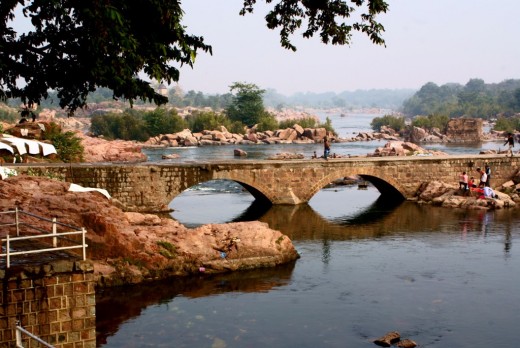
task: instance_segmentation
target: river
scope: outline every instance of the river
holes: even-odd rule
[[[383,201],[374,187],[362,191],[356,186],[325,188],[315,195],[308,205],[271,207],[267,211],[255,205],[251,196],[233,182],[217,181],[188,190],[171,202],[172,217],[189,226],[218,222],[260,220],[290,236],[301,257],[295,263],[278,268],[213,276],[204,275],[137,286],[108,289],[97,293],[97,347],[374,347],[374,339],[394,330],[415,341],[422,347],[517,347],[516,326],[520,318],[520,253],[513,245],[520,236],[520,219],[514,209],[488,212],[438,208],[406,202],[396,205]],[[166,150],[181,152],[185,161],[201,161],[232,156],[232,147],[221,147]],[[379,142],[333,144],[333,150],[354,154],[372,152]],[[331,115],[333,126],[340,131],[351,116],[359,124],[356,130],[367,126],[374,115]],[[292,151],[286,146],[257,146],[245,151],[261,159],[271,153]],[[476,147],[451,147],[449,153],[479,153]],[[310,154],[316,146],[295,146],[296,150]],[[489,142],[484,147],[500,146]]]

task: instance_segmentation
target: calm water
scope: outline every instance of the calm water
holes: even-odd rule
[[[259,219],[291,237],[301,257],[296,263],[277,268],[217,276],[201,276],[133,287],[110,289],[97,294],[98,347],[375,347],[372,340],[394,330],[399,331],[403,337],[413,339],[422,347],[516,347],[518,339],[516,335],[520,314],[520,252],[514,243],[520,238],[520,220],[515,210],[480,212],[422,206],[407,202],[397,205],[382,201],[376,189],[358,190],[356,186],[322,189],[307,205],[274,207],[266,210],[252,204],[252,197],[233,182],[219,181],[187,191],[172,201],[172,217],[190,226],[208,223]]]

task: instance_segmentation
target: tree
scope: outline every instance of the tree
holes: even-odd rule
[[[236,82],[230,86],[230,90],[233,94],[236,90],[236,94],[231,103],[226,110],[227,115],[231,121],[239,121],[245,125],[251,127],[261,122],[262,119],[265,118],[267,113],[264,107],[262,96],[265,91],[254,84],[242,83]]]
[[[169,134],[174,133],[180,131],[185,128],[187,124],[182,117],[178,115],[175,109],[166,110],[163,108],[157,108],[153,111],[150,111],[145,113],[143,117],[144,121],[145,121],[147,133],[151,136],[155,136],[161,134]]]
[[[124,98],[132,102],[138,98],[161,104],[167,102],[167,98],[157,93],[150,84],[137,76],[140,71],[156,81],[178,81],[179,69],[170,63],[193,65],[198,50],[211,52],[211,47],[205,44],[202,37],[188,35],[181,24],[182,12],[179,1],[144,0],[137,1],[111,0],[74,1],[70,0],[54,1],[34,0],[25,5],[25,0],[0,1],[0,56],[0,98],[18,98],[30,106],[47,97],[49,89],[58,91],[59,105],[72,111],[85,106],[87,94],[97,87],[106,87],[112,90],[115,98]],[[33,26],[29,32],[19,34],[8,24],[14,19],[16,6],[21,6],[24,17],[30,17]]]
[[[148,78],[167,83],[180,80],[178,66],[186,64],[192,66],[199,51],[212,52],[212,48],[204,42],[203,38],[188,34],[181,22],[183,13],[180,0],[165,1],[161,0],[98,0],[80,1],[13,0],[0,2],[0,99],[19,98],[29,106],[47,98],[50,90],[56,90],[60,106],[69,110],[70,114],[86,105],[87,94],[100,86],[112,89],[114,98],[123,98],[132,102],[137,99],[152,101],[159,105],[166,102],[167,98],[154,91],[150,83],[139,77],[138,73],[144,73]],[[376,16],[387,11],[388,5],[384,0],[352,1],[350,6],[346,1],[332,0],[313,1],[305,0],[279,0],[266,17],[267,27],[271,29],[280,28],[281,46],[296,51],[289,38],[306,22],[308,26],[302,35],[308,39],[318,32],[322,42],[343,45],[350,44],[353,30],[364,33],[376,44],[384,44],[382,37],[385,28],[376,20]],[[27,31],[19,33],[10,26],[18,9],[34,26]],[[257,0],[243,0],[241,15],[252,12]],[[357,8],[364,8],[357,21],[346,22]],[[264,0],[269,4],[273,0]]]
[[[352,37],[352,31],[364,32],[375,44],[385,44],[381,35],[385,28],[376,20],[376,14],[385,13],[388,9],[388,4],[382,0],[367,0],[366,13],[360,14],[361,21],[348,25],[343,20],[349,18],[355,11],[356,7],[348,5],[347,1],[331,0],[280,0],[265,17],[269,29],[280,28],[281,45],[285,48],[295,51],[296,47],[290,42],[290,36],[300,29],[303,22],[307,20],[307,27],[302,36],[308,39],[318,32],[323,43],[329,43],[341,45],[350,44]],[[256,0],[244,0],[244,6],[240,13],[242,15],[253,11]],[[350,2],[359,8],[366,1],[360,0],[354,0]],[[268,4],[273,0],[266,0]]]

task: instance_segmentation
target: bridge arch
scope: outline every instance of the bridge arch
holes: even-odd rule
[[[355,169],[354,168],[347,170],[337,170],[332,172],[320,179],[309,193],[308,201],[318,192],[336,179],[351,176],[358,176],[374,185],[384,197],[395,198],[395,200],[402,200],[406,199],[406,194],[404,189],[394,178],[387,175],[375,174],[371,171],[367,171],[366,168],[360,169]]]

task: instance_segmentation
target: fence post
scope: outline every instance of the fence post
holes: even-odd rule
[[[84,227],[82,227],[82,242],[83,258],[84,262],[86,259],[86,231]]]
[[[19,348],[19,347],[23,348],[22,341],[22,337],[21,332],[18,327],[19,327],[20,323],[19,321],[16,321],[16,329],[15,327],[16,334],[15,332],[16,340],[16,347]]]
[[[16,232],[16,236],[19,236],[19,211],[18,207],[15,207],[15,216]]]
[[[55,235],[57,234],[57,228],[56,221],[56,217],[53,217],[52,220],[52,234]],[[57,238],[55,237],[53,237],[53,247],[56,248],[57,246]]]
[[[10,243],[9,234],[7,234],[6,239],[6,262],[7,268],[10,268]]]

